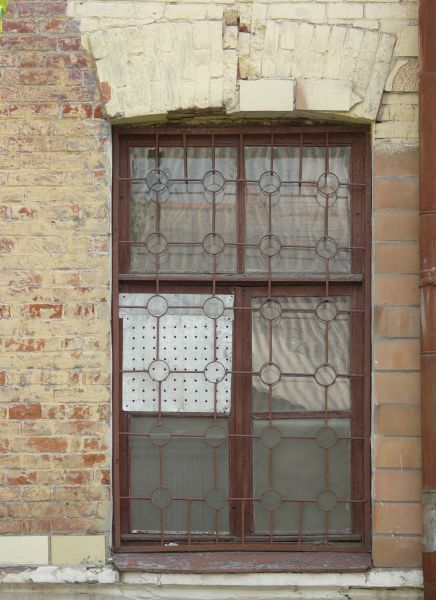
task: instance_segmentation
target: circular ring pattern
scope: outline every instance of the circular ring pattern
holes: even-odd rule
[[[266,385],[275,385],[280,382],[281,376],[281,371],[277,364],[270,362],[272,363],[266,363],[260,368],[259,374],[261,381]]]
[[[153,445],[157,446],[162,447],[166,445],[170,442],[171,438],[171,432],[169,428],[162,424],[158,424],[153,427],[150,432],[150,439]]]
[[[162,360],[154,360],[150,365],[148,371],[149,375],[151,379],[157,382],[161,382],[167,379],[170,371],[168,364]]]
[[[161,255],[166,251],[168,244],[166,237],[160,233],[151,233],[147,238],[145,243],[147,249],[151,254],[156,255]]]
[[[338,250],[338,246],[336,240],[330,237],[326,236],[318,240],[316,247],[316,252],[319,257],[323,259],[327,259],[328,260],[333,258],[337,254]]]
[[[210,296],[212,297],[207,298],[203,304],[203,312],[207,317],[212,319],[216,319],[222,316],[224,312],[225,308],[224,302],[219,298],[215,296]]]
[[[217,255],[223,252],[225,245],[224,239],[219,234],[215,233],[208,233],[204,238],[202,244],[204,249],[207,254],[212,255]]]
[[[326,449],[333,447],[336,443],[338,438],[337,437],[336,431],[332,428],[328,426],[322,426],[318,431],[316,437],[316,442],[319,447]]]
[[[271,426],[267,426],[260,432],[260,441],[265,447],[270,448],[274,448],[280,443],[281,439],[281,432],[275,427]]]
[[[204,375],[206,380],[212,383],[218,383],[222,381],[226,375],[226,370],[224,366],[221,362],[217,361],[212,361],[207,364],[204,370]]]
[[[227,438],[227,434],[225,430],[219,425],[214,424],[216,425],[212,425],[206,430],[204,438],[206,443],[210,446],[215,447],[219,447],[226,443]]]
[[[319,192],[326,197],[334,195],[338,191],[340,184],[338,177],[332,172],[326,172],[321,174],[317,181],[317,187]]]
[[[318,367],[315,372],[315,380],[320,386],[327,387],[331,386],[336,380],[337,375],[335,368],[329,364],[325,364]]]
[[[274,171],[270,170],[265,172],[260,176],[259,181],[259,186],[261,190],[264,194],[273,194],[279,191],[281,184],[281,179],[279,175]]]
[[[322,322],[327,323],[334,321],[337,317],[338,313],[338,308],[336,304],[333,300],[329,299],[325,299],[325,300],[320,301],[315,310],[316,317]]]
[[[161,486],[154,489],[151,495],[150,499],[153,505],[160,509],[165,509],[171,504],[172,500],[172,496],[170,492],[167,488]]]
[[[279,300],[273,298],[269,298],[262,303],[260,307],[260,314],[264,319],[274,321],[280,318],[282,313],[282,307]]]
[[[224,187],[225,183],[225,179],[223,175],[220,171],[214,170],[210,170],[205,173],[202,180],[204,188],[207,192],[213,193],[217,193],[221,191]]]
[[[160,317],[167,313],[168,307],[168,303],[165,297],[160,295],[154,295],[149,298],[146,308],[151,315],[155,317]]]
[[[223,490],[217,488],[213,488],[207,493],[206,498],[206,503],[208,507],[216,511],[221,511],[227,504],[227,499],[226,495]]]
[[[260,500],[260,504],[263,508],[269,512],[272,512],[276,510],[280,507],[282,500],[281,495],[277,491],[272,489],[268,489],[261,495]]]
[[[150,190],[158,193],[164,191],[168,186],[168,176],[163,170],[159,169],[151,169],[147,174],[146,178],[146,182]]]
[[[329,512],[333,510],[337,505],[337,498],[335,494],[330,490],[323,490],[317,497],[317,502],[318,508],[324,512]]]
[[[281,251],[282,245],[280,239],[276,236],[272,234],[267,234],[260,239],[259,246],[260,252],[267,257],[272,257],[276,255]]]

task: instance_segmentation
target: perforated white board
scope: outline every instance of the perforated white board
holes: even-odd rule
[[[120,317],[123,321],[123,338],[122,369],[135,372],[122,374],[122,407],[124,411],[143,412],[155,412],[159,409],[158,394],[161,385],[161,412],[200,412],[213,413],[215,409],[215,384],[216,388],[216,412],[229,414],[231,405],[231,373],[226,374],[223,380],[216,384],[206,380],[204,370],[207,364],[215,360],[221,362],[227,371],[232,369],[233,295],[218,295],[227,309],[216,321],[216,332],[214,328],[214,320],[205,316],[201,307],[209,295],[189,294],[164,294],[169,306],[167,313],[159,318],[159,352],[157,348],[157,318],[151,315],[145,307],[152,294],[134,294],[119,294]],[[146,371],[154,360],[164,360],[170,368],[169,376],[160,384],[153,380]],[[217,352],[214,357],[214,344]]]

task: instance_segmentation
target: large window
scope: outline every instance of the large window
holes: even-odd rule
[[[264,127],[260,128],[182,129],[116,129],[114,160],[114,292],[115,508],[116,547],[121,550],[326,549],[368,548],[369,525],[369,234],[370,210],[367,135],[361,128]]]

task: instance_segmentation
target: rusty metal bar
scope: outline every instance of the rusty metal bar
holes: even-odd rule
[[[422,413],[423,516],[423,552],[424,594],[425,600],[436,600],[436,594],[436,403],[436,218],[436,120],[435,116],[436,96],[436,3],[432,0],[421,0],[419,17],[421,64],[419,105],[420,104],[420,252],[421,278],[421,364],[422,386],[421,391]]]

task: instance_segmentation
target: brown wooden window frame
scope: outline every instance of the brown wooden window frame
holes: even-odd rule
[[[367,126],[307,126],[282,125],[255,127],[194,127],[184,128],[177,126],[139,128],[114,127],[113,210],[113,374],[114,478],[114,550],[119,553],[193,551],[305,551],[345,553],[368,553],[370,549],[370,393],[371,207],[370,136]],[[184,144],[214,147],[217,139],[221,145],[239,145],[238,217],[237,232],[238,239],[237,272],[223,275],[214,274],[213,293],[235,293],[235,306],[248,307],[251,298],[257,296],[273,297],[282,295],[299,296],[322,295],[320,290],[325,289],[325,296],[340,294],[350,296],[352,308],[357,306],[362,316],[357,332],[351,332],[351,371],[359,371],[362,383],[352,394],[352,408],[349,414],[354,441],[351,450],[352,500],[357,498],[352,520],[355,539],[333,540],[326,538],[325,543],[307,543],[300,539],[284,540],[259,540],[249,534],[252,517],[252,503],[247,502],[243,509],[230,505],[231,540],[224,543],[222,539],[191,539],[178,548],[167,546],[149,536],[129,533],[129,516],[122,499],[129,498],[129,415],[121,409],[121,377],[122,337],[119,325],[119,294],[123,292],[156,292],[156,276],[130,272],[130,175],[128,166],[130,146],[150,145],[150,140],[155,140],[156,146]],[[277,276],[245,273],[243,249],[244,217],[242,182],[243,149],[246,138],[252,143],[288,144],[298,146],[319,146],[351,145],[351,198],[358,193],[361,202],[352,203],[351,230],[351,269],[349,273],[319,274],[281,274]],[[251,498],[251,471],[239,457],[244,456],[249,464],[251,459],[250,434],[248,429],[238,442],[230,443],[230,475],[231,497]],[[246,336],[251,330],[251,311],[235,311],[234,336],[233,371],[248,373],[247,377],[251,378],[250,354],[251,340]],[[211,278],[209,274],[159,274],[159,289],[161,293],[201,293],[210,292]],[[230,415],[230,431],[242,432],[251,419],[263,416],[244,408],[235,408]],[[242,388],[250,387],[251,383],[242,376],[233,379],[232,399],[238,406]],[[303,418],[318,417],[319,413],[307,412]]]

